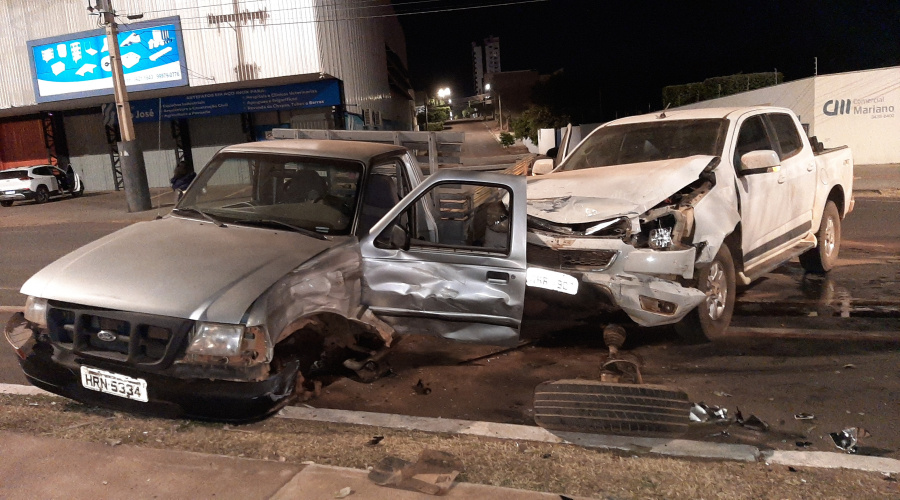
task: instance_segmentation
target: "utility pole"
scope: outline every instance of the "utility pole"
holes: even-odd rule
[[[118,32],[111,0],[97,0],[97,6],[102,16],[105,24],[116,106],[121,137],[122,141],[117,144],[120,155],[122,173],[128,211],[133,212],[149,210],[152,208],[150,200],[149,188],[142,150],[135,139],[134,127],[124,77],[117,34]]]

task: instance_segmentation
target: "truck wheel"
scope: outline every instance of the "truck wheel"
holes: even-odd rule
[[[84,183],[80,181],[80,187],[78,191],[73,191],[72,194],[73,197],[79,197],[83,195],[85,188]]]
[[[722,336],[730,323],[734,307],[736,290],[736,281],[733,260],[729,248],[723,243],[715,257],[709,266],[699,271],[697,288],[706,294],[706,299],[674,326],[676,331],[682,339],[690,343],[697,343],[708,342]]]
[[[35,193],[35,197],[34,199],[37,204],[42,204],[47,202],[50,198],[49,192],[46,186],[42,185],[37,188]]]
[[[0,206],[4,207],[8,207],[12,206],[14,202],[10,200],[3,200],[5,201],[0,201]]]
[[[804,270],[811,273],[825,273],[831,270],[837,261],[841,240],[841,222],[840,215],[834,202],[829,200],[825,205],[819,229],[816,235],[818,242],[817,246],[800,255],[799,260]]]

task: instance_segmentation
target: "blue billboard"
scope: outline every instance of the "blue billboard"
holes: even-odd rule
[[[103,29],[29,41],[27,43],[31,59],[36,101],[40,103],[93,96],[113,94],[113,88],[108,39]],[[174,17],[120,26],[118,41],[126,86],[129,91],[136,91],[188,85],[179,17]]]
[[[255,112],[335,106],[342,105],[340,80],[326,79],[309,82],[266,87],[220,91],[192,95],[167,97],[130,102],[134,122],[186,119]]]

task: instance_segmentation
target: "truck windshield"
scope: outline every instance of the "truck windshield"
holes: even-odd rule
[[[218,221],[228,223],[265,224],[283,228],[291,226],[324,234],[348,235],[352,228],[363,165],[354,161],[283,155],[267,155],[256,153],[229,153],[216,156],[199,174],[175,208],[186,213],[194,211],[212,216]]]
[[[721,156],[728,121],[724,119],[698,119],[696,120],[675,120],[617,125],[601,128],[584,140],[569,156],[562,167],[563,171],[682,158],[697,155]]]

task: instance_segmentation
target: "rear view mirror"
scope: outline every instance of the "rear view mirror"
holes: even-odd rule
[[[741,174],[747,175],[764,173],[777,171],[780,164],[780,160],[776,152],[771,150],[758,150],[749,152],[741,156],[740,162],[741,162],[740,168]]]
[[[535,161],[532,167],[531,175],[544,175],[551,172],[554,168],[554,163],[553,159],[546,158],[548,159],[542,159]]]

